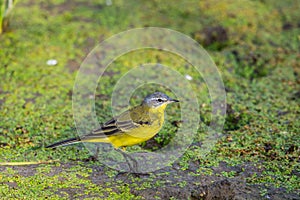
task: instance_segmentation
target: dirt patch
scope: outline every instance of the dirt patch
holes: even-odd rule
[[[210,47],[214,50],[220,50],[227,46],[227,44],[229,40],[227,30],[223,27],[219,25],[220,26],[205,27],[203,30],[197,31],[194,33],[193,34],[194,39],[205,47]]]
[[[188,170],[182,170],[178,164],[174,164],[173,166],[157,171],[153,174],[145,174],[137,175],[125,173],[118,174],[114,177],[110,178],[106,175],[103,167],[95,166],[92,174],[90,177],[94,184],[102,185],[113,180],[116,186],[121,184],[130,186],[135,184],[142,187],[132,187],[130,191],[134,195],[143,197],[143,198],[148,200],[157,199],[168,199],[172,198],[179,199],[203,199],[207,200],[220,199],[262,199],[273,197],[270,199],[295,199],[297,193],[287,193],[283,188],[265,188],[264,186],[247,184],[245,180],[253,174],[261,174],[263,169],[256,168],[250,163],[246,163],[240,166],[228,166],[225,162],[221,162],[218,167],[213,167],[213,175],[192,175],[195,170],[195,166],[199,166],[199,163],[190,164]],[[235,171],[236,176],[229,178],[220,176],[219,173],[228,171]],[[260,194],[262,189],[269,191],[265,194]],[[142,185],[147,185],[147,187],[143,189]],[[111,188],[115,188],[114,183]]]
[[[71,74],[72,73],[73,73],[77,71],[80,67],[80,63],[76,62],[78,61],[73,60],[69,60],[66,65],[66,66]]]

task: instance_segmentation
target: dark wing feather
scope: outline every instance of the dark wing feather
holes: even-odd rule
[[[131,120],[130,115],[130,111],[127,111],[123,113],[115,118],[113,118],[105,123],[99,128],[94,130],[91,134],[86,135],[86,137],[92,138],[93,137],[99,137],[104,136],[102,137],[109,136],[119,134],[130,131],[132,129],[138,126],[139,125],[135,123]]]

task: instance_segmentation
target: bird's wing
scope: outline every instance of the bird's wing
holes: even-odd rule
[[[105,123],[100,127],[99,128],[92,131],[92,133],[84,136],[90,138],[105,137],[113,135],[120,134],[128,132],[133,129],[139,126],[140,125],[134,122],[133,122],[130,116],[130,111],[125,111],[125,112],[118,116],[114,118],[113,118]]]

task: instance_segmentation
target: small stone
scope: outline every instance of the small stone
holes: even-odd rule
[[[185,75],[185,78],[188,80],[192,80],[193,78],[189,75]]]
[[[57,60],[53,59],[49,59],[47,62],[47,65],[52,66],[58,65],[56,64],[58,63]]]

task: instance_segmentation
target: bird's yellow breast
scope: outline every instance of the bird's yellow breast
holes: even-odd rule
[[[163,125],[164,121],[164,112],[166,105],[163,105],[158,108],[149,108],[148,112],[150,121],[140,124],[136,127],[132,129],[127,132],[114,135],[108,136],[109,141],[111,142],[114,147],[128,146],[132,146],[141,143],[150,139],[156,135],[159,132]]]

